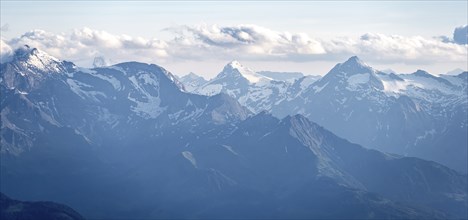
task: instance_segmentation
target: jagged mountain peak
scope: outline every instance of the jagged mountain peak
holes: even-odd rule
[[[352,56],[346,61],[342,63],[340,63],[334,66],[322,79],[323,82],[323,80],[327,81],[333,78],[346,79],[351,77],[355,75],[361,75],[365,74],[366,76],[370,76],[373,78],[377,77],[374,75],[379,71],[377,71],[365,63],[360,59],[356,56]]]
[[[28,45],[24,45],[24,46],[19,48],[15,50],[15,54],[13,58],[13,62],[25,62],[32,66],[39,67],[42,69],[47,68],[48,65],[50,65],[55,62],[56,63],[61,62],[60,60],[54,57],[43,51],[36,48],[32,48]]]
[[[351,64],[351,63],[353,64],[366,65],[358,56],[353,56],[349,58],[345,63],[345,64],[347,63]]]
[[[226,65],[233,68],[244,68],[242,64],[240,64],[240,62],[236,60],[233,60]]]
[[[350,90],[355,90],[361,87],[369,88],[369,86],[380,90],[384,88],[382,83],[377,76],[378,71],[368,65],[362,61],[356,56],[353,56],[343,63],[339,63],[326,74],[323,78],[312,85],[313,91],[316,92],[322,91],[325,86],[331,83]],[[332,87],[327,89],[333,89]]]
[[[233,73],[232,72],[236,70],[237,70],[237,73],[240,73],[241,71],[245,72],[249,72],[249,71],[253,72],[253,70],[242,65],[239,61],[235,60],[233,60],[225,65],[222,72],[228,73],[229,72]]]
[[[25,45],[16,49],[10,62],[3,63],[0,76],[6,87],[10,89],[18,89],[19,91],[26,92],[30,91],[38,87],[42,81],[51,77],[61,77],[72,72],[76,71],[76,66],[70,62],[60,60],[39,49]]]
[[[43,51],[36,48],[32,48],[27,45],[23,45],[25,46],[19,48],[15,50],[14,55],[12,62],[19,63],[23,66],[28,68],[32,68],[46,72],[58,72],[61,70],[59,65],[63,62]]]
[[[236,78],[241,77],[245,79],[250,83],[256,83],[262,80],[272,80],[269,78],[264,76],[257,73],[253,70],[249,68],[242,65],[239,61],[235,60],[234,60],[230,62],[224,67],[222,72],[217,75],[216,79],[227,78],[232,78],[230,77]]]
[[[22,46],[17,48],[14,52],[15,59],[16,58],[26,57],[30,55],[38,52],[37,48],[32,48],[28,45],[26,44]]]
[[[316,125],[308,119],[308,118],[301,114],[294,114],[296,115],[291,115],[287,116],[281,120],[284,123],[292,128],[310,129],[316,127]]]
[[[339,64],[339,66],[341,70],[345,70],[349,73],[353,73],[368,72],[372,73],[376,71],[358,57],[357,56],[353,56],[343,63]]]
[[[439,77],[436,76],[431,74],[424,70],[419,69],[415,72],[408,75],[413,76],[429,79],[434,80],[440,83],[442,83],[449,87],[454,86],[449,81],[443,78]]]

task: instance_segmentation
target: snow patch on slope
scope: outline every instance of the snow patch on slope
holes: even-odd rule
[[[314,93],[318,93],[324,89],[329,83],[328,81],[327,83],[322,86],[318,87],[320,86],[315,86],[311,88],[316,92]]]
[[[305,76],[303,80],[301,81],[300,86],[302,90],[305,90],[307,88],[312,84],[317,81],[317,77],[309,76]]]
[[[69,85],[72,91],[73,92],[83,99],[90,98],[94,101],[99,103],[99,98],[98,100],[97,96],[101,96],[104,98],[108,97],[104,94],[104,93],[96,91],[90,91],[93,87],[87,84],[80,82],[76,80],[70,79],[66,79],[67,84]],[[85,89],[82,88],[87,88]]]
[[[196,160],[191,152],[187,151],[183,151],[182,153],[183,157],[189,161],[195,168],[197,168],[197,164]]]
[[[138,98],[131,97],[131,94],[128,95],[128,99],[136,104],[136,106],[132,106],[131,109],[133,111],[138,115],[145,118],[157,118],[162,112],[166,110],[166,108],[161,108],[160,105],[161,101],[159,95],[155,96],[151,95],[147,90],[140,85],[138,79],[142,81],[146,84],[153,86],[159,92],[159,82],[151,77],[147,74],[141,74],[137,80],[137,78],[134,76],[129,77],[129,79],[133,85],[137,90],[143,96],[141,100],[137,99]]]
[[[60,72],[60,68],[59,66],[60,60],[47,54],[47,53],[41,51],[37,49],[32,49],[31,54],[26,62],[27,64],[45,72],[49,71],[52,72]]]
[[[108,82],[109,83],[113,86],[115,90],[119,90],[121,89],[121,85],[120,81],[113,77],[100,74],[90,74],[93,76],[101,79]]]
[[[227,68],[224,69],[224,71],[238,71],[239,75],[240,74],[251,83],[258,83],[262,81],[271,81],[271,78],[261,75],[252,70],[252,69],[245,67],[238,62],[239,61],[234,60],[226,66]]]
[[[201,94],[205,95],[210,96],[218,94],[222,91],[223,87],[222,85],[218,84],[210,84],[200,88],[199,91],[196,91],[200,94]]]
[[[369,73],[364,73],[360,74],[356,74],[351,76],[347,79],[348,84],[351,88],[355,88],[359,86],[359,84],[365,84],[369,82],[369,77],[370,77]]]
[[[388,94],[388,95],[399,94],[405,91],[407,88],[409,84],[409,83],[405,81],[389,80],[381,80],[382,83],[384,87],[384,92]]]

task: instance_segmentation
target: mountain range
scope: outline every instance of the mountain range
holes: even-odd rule
[[[297,79],[293,82],[275,80],[264,76],[242,65],[236,61],[230,63],[213,79],[193,91],[198,94],[209,95],[227,93],[253,112],[267,111],[280,118],[290,115],[301,114],[338,135],[361,145],[386,152],[418,157],[439,162],[464,173],[468,171],[467,157],[468,109],[467,79],[468,71],[457,75],[444,75],[437,77],[421,70],[411,74],[403,74],[385,73],[372,68],[357,57],[352,57],[345,62],[338,64],[323,77],[307,76]]]
[[[426,120],[434,124],[432,113],[420,113],[414,109],[427,107],[423,101],[415,105],[413,96],[427,93],[409,85],[411,97],[397,93],[387,96],[382,78],[407,80],[427,76],[423,73],[416,73],[405,78],[397,75],[384,75],[372,69],[354,57],[343,64],[339,64],[328,74],[317,81],[316,77],[305,76],[290,82],[257,73],[235,61],[228,64],[218,76],[200,86],[191,92],[171,73],[158,65],[130,62],[88,69],[79,67],[70,62],[57,59],[37,49],[26,47],[16,50],[12,61],[1,64],[0,91],[1,95],[1,191],[21,200],[48,200],[68,205],[88,218],[110,218],[114,219],[145,218],[338,218],[380,219],[385,218],[405,219],[412,218],[426,219],[467,218],[467,175],[436,162],[377,151],[381,146],[359,145],[338,136],[349,133],[333,131],[333,124],[314,116],[320,109],[314,106],[320,102],[331,113],[335,112],[337,100],[325,99],[326,94],[336,95],[341,88],[365,101],[356,103],[355,117],[360,117],[364,103],[371,105],[366,112],[380,112],[377,107],[379,91],[384,91],[383,103],[390,103],[396,115],[405,107],[406,120]],[[446,128],[447,139],[458,145],[458,137],[451,131],[461,131],[458,124]],[[464,100],[453,93],[450,107],[461,108],[458,117],[462,117],[463,107],[455,107]],[[462,75],[436,82],[455,84]],[[366,137],[367,127],[358,126],[356,130],[360,130]],[[358,74],[344,73],[343,69],[353,69]],[[457,86],[466,92],[466,83]],[[411,129],[419,126],[407,121]],[[293,106],[301,100],[305,103],[301,106]],[[452,123],[462,123],[454,116]],[[369,96],[356,96],[358,91]],[[440,109],[430,108],[436,112],[444,112]],[[286,106],[293,110],[286,114]]]

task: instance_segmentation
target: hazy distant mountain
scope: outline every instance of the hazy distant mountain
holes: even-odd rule
[[[291,218],[426,219],[467,218],[467,177],[438,163],[379,152],[348,142],[301,115],[294,115],[278,119],[263,111],[254,115],[233,98],[223,93],[211,96],[206,96],[187,93],[182,83],[162,67],[134,62],[122,63],[107,67],[88,69],[77,67],[72,63],[56,59],[36,49],[24,48],[17,51],[14,60],[1,65],[1,118],[1,190],[17,199],[32,201],[43,200],[66,203],[90,219],[169,218]],[[249,70],[236,62],[231,63],[214,79],[201,88],[205,91],[226,91],[236,98],[249,97],[251,109],[254,103],[256,89],[266,89],[258,92],[273,91],[280,93],[274,86],[283,86],[296,94],[290,101],[307,100],[310,91],[332,91],[351,79],[346,86],[353,89],[356,98],[365,99],[357,93],[365,90],[376,91],[385,87],[378,75],[353,57],[348,63],[339,65],[321,80],[311,84],[305,76],[291,84],[283,84]],[[407,120],[417,120],[419,115],[407,97],[393,100],[406,111]],[[330,99],[324,99],[321,104],[328,108]],[[352,70],[360,73],[350,74],[341,70]],[[356,130],[367,132],[365,127]],[[368,122],[361,117],[362,124]]]
[[[258,71],[257,73],[261,75],[265,76],[278,81],[282,81],[293,82],[298,79],[304,76],[304,74],[299,72],[281,72],[263,71]]]
[[[446,73],[446,75],[458,75],[464,72],[467,72],[459,68],[458,68],[456,69],[455,69]]]
[[[192,92],[199,87],[203,85],[208,81],[204,79],[204,78],[192,72],[190,72],[190,73],[184,76],[179,79],[180,81],[184,86],[186,91],[191,92]]]
[[[381,72],[388,74],[397,74],[394,70],[390,69],[383,69],[385,70],[381,70]]]

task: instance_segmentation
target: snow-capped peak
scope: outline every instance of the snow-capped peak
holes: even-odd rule
[[[341,64],[344,67],[357,68],[355,67],[364,68],[372,68],[364,62],[358,57],[356,56],[352,56],[345,62]]]
[[[33,69],[40,70],[44,72],[59,72],[63,69],[61,65],[61,61],[58,59],[48,54],[47,53],[36,48],[32,48],[27,45],[23,45],[25,46],[19,48],[15,50],[15,54],[12,62],[18,62],[23,66],[27,68]]]
[[[237,72],[241,73],[244,72],[255,72],[249,68],[245,67],[236,60],[234,60],[230,62],[224,67],[223,72],[228,73],[237,70]]]
[[[352,56],[354,57],[349,58],[346,62],[338,64],[322,79],[325,80],[330,80],[327,78],[340,78],[338,79],[348,78],[354,75],[363,74],[367,74],[374,75],[377,71],[362,61],[356,56]]]
[[[242,64],[241,64],[236,60],[234,60],[232,61],[226,65],[232,67],[233,69],[244,68]]]
[[[240,76],[244,78],[250,82],[251,83],[257,83],[262,80],[265,80],[270,81],[271,79],[267,77],[261,75],[257,73],[251,69],[240,64],[237,60],[233,60],[225,66],[223,70],[216,78],[234,77]]]
[[[316,93],[321,91],[327,85],[334,85],[331,87],[329,86],[329,89],[334,88],[334,90],[341,88],[352,91],[363,90],[367,90],[371,88],[379,90],[384,88],[382,81],[378,79],[377,75],[378,71],[374,69],[360,60],[357,56],[353,56],[343,63],[338,64],[326,74],[323,78],[316,82],[313,88]]]

